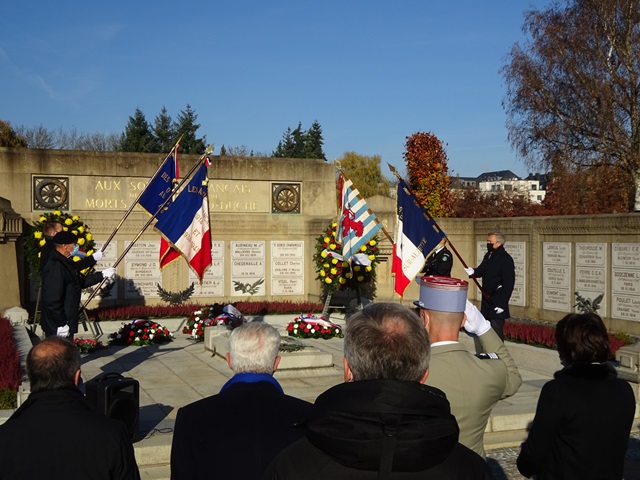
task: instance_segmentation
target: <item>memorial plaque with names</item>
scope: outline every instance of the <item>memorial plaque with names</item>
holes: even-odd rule
[[[195,272],[190,267],[189,272],[189,283],[195,283],[193,297],[214,296],[224,297],[224,253],[225,241],[212,241],[212,265],[206,270],[201,284]]]
[[[612,246],[612,266],[615,270],[616,267],[627,268],[640,268],[640,244],[620,244],[614,243]]]
[[[605,294],[608,290],[607,283],[607,243],[575,243],[575,290],[580,295],[586,299],[593,300],[603,294],[598,313],[602,315],[607,315],[608,307]]]
[[[611,261],[612,265],[611,272],[611,286],[612,296],[611,316],[614,318],[637,321],[640,320],[640,244],[634,243],[622,244],[624,243],[612,243]]]
[[[265,241],[231,241],[231,279],[232,283],[231,292],[232,296],[244,296],[265,295],[266,290],[265,286],[266,268]]]
[[[300,295],[304,294],[304,241],[271,241],[271,286],[272,294],[277,295]]]
[[[505,245],[505,249],[513,258],[515,270],[515,282],[513,291],[509,303],[510,305],[525,306],[526,302],[525,303],[526,277],[526,242],[507,242]]]
[[[606,243],[576,243],[576,266],[602,267],[606,267],[607,245]]]
[[[570,312],[574,303],[573,300],[574,295],[571,289],[572,276],[571,267],[571,242],[544,242],[542,246],[542,253],[543,265],[542,269],[543,277],[543,308],[558,311]]]
[[[612,294],[612,317],[622,319],[638,321],[640,317],[640,298],[636,296],[631,296],[615,294]]]
[[[570,311],[573,300],[573,296],[568,289],[543,286],[544,309],[547,309],[559,311]]]
[[[162,283],[162,275],[159,266],[159,255],[160,241],[137,241],[128,252],[124,259],[125,267],[125,299],[138,299],[143,297],[154,298],[159,298],[157,291],[157,285]],[[125,249],[129,246],[131,242],[125,241]]]

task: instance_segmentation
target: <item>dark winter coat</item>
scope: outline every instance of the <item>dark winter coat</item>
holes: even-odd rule
[[[418,383],[393,380],[367,380],[337,385],[319,396],[314,407],[314,414],[308,423],[306,437],[296,442],[279,454],[266,472],[265,479],[355,479],[491,479],[490,471],[482,458],[458,442],[458,425],[449,410],[449,404],[443,392],[435,388]]]
[[[515,285],[515,268],[513,259],[505,249],[502,244],[492,252],[485,254],[482,262],[474,271],[473,277],[482,278],[482,289],[489,297],[489,299],[482,297],[481,312],[486,319],[506,319],[510,317],[509,306],[509,301]],[[502,313],[498,314],[494,311],[496,306],[504,310]]]
[[[301,426],[311,412],[313,404],[284,394],[279,386],[266,382],[236,383],[220,393],[192,403],[178,410],[173,436],[171,454],[171,476],[172,480],[197,479],[262,479],[266,468],[278,452],[305,434]]]
[[[423,275],[445,276],[450,277],[453,264],[453,257],[450,251],[445,246],[441,250],[432,252],[427,258],[423,270]]]
[[[47,236],[45,238],[45,243],[40,249],[40,271],[42,272],[46,263],[52,254],[55,250],[55,245],[53,241],[53,237]],[[96,265],[96,261],[92,255],[90,255],[83,258],[76,262],[74,262],[74,266],[77,271],[81,271],[87,268],[90,268]]]
[[[140,478],[129,434],[124,423],[110,418],[96,410],[76,388],[31,393],[26,401],[0,428],[0,480],[31,479],[107,480],[131,480]]]
[[[527,439],[523,445],[517,461],[518,470],[527,477],[537,473],[537,480],[560,479],[619,479],[623,477],[624,459],[635,411],[635,398],[631,387],[627,382],[617,378],[614,368],[607,364],[574,364],[556,373],[555,378],[544,385],[539,398],[536,413]]]
[[[99,283],[103,276],[100,272],[85,276],[76,271],[73,261],[54,249],[43,269],[42,276],[42,293],[41,326],[44,332],[49,335],[56,333],[58,327],[68,325],[72,334],[78,332],[78,325],[81,293],[82,289]]]

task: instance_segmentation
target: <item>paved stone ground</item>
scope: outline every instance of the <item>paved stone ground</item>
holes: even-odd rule
[[[519,447],[507,447],[487,451],[487,460],[495,480],[517,480],[526,479],[518,471],[516,465],[516,461],[519,451]],[[626,480],[636,480],[640,479],[640,432],[632,432],[629,441],[629,447],[626,456],[624,478]]]

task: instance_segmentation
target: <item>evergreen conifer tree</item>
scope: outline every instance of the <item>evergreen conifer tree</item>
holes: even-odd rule
[[[197,115],[188,103],[185,110],[181,111],[177,118],[175,126],[176,134],[178,138],[182,136],[180,151],[187,154],[202,154],[205,152],[206,144],[206,136],[199,138],[196,137],[196,133],[200,125],[196,123]]]
[[[134,115],[129,117],[129,120],[124,132],[121,137],[119,150],[125,152],[150,152],[153,150],[154,138],[148,123],[143,113],[140,108],[136,108]]]
[[[155,117],[153,131],[154,137],[154,152],[163,152],[168,153],[175,144],[177,138],[171,116],[167,112],[167,108],[163,106],[160,113]]]

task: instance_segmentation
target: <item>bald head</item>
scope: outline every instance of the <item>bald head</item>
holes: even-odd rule
[[[61,388],[72,387],[76,385],[81,363],[77,347],[70,341],[60,337],[51,336],[46,338],[31,349],[27,357],[27,371],[30,383],[31,392],[60,389]]]

